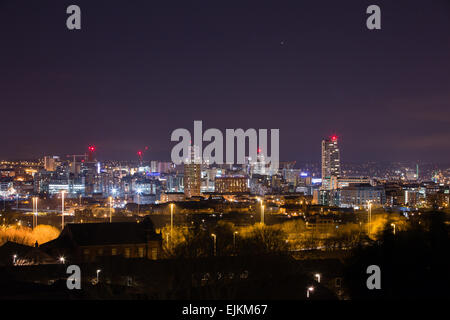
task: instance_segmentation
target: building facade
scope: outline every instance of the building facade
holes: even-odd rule
[[[322,140],[321,168],[322,180],[324,190],[325,189],[330,189],[331,185],[330,181],[331,177],[341,177],[340,153],[338,145],[338,139],[335,135],[331,137]]]
[[[249,182],[247,177],[243,176],[231,176],[227,177],[215,177],[215,193],[244,193],[249,192]]]

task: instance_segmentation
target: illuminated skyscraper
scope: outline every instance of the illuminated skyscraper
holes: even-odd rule
[[[331,184],[329,183],[332,178],[336,178],[340,177],[341,173],[340,160],[340,154],[338,146],[338,140],[337,136],[333,135],[332,137],[328,138],[322,140],[322,185],[324,189],[329,189]]]
[[[184,161],[184,192],[186,199],[194,196],[201,196],[201,161],[197,154],[199,154],[197,145],[190,148],[189,156],[190,157]]]

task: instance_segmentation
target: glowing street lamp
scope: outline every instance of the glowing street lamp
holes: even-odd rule
[[[109,213],[110,223],[112,223],[112,198],[111,196],[107,199],[109,199]]]
[[[62,264],[65,264],[65,258],[64,257],[60,257],[59,260]]]
[[[393,228],[393,233],[395,236],[396,232],[396,225],[393,223],[391,223],[391,225]]]
[[[170,244],[172,248],[173,245],[173,213],[174,205],[172,202],[170,205],[171,218],[171,222],[170,239]]]
[[[62,209],[62,214],[61,212],[62,220],[62,224],[61,228],[63,231],[64,227],[64,196],[65,192],[63,189],[61,192]]]
[[[13,265],[17,264],[16,263],[17,256],[15,253],[13,256]]]
[[[311,297],[310,296],[310,292],[313,292],[314,291],[314,287],[308,287],[307,290],[306,294],[307,292],[307,298]]]
[[[265,225],[264,224],[264,205],[261,205],[261,224]]]
[[[212,238],[213,236],[214,242],[214,256],[216,256],[216,242],[217,238],[216,234],[211,234]]]
[[[315,274],[315,278],[316,278],[318,283],[320,283],[321,277],[322,276],[318,273]]]
[[[259,223],[264,224],[264,209],[263,200],[260,198],[258,198],[259,203],[260,201],[261,211],[261,222]]]
[[[233,248],[236,249],[236,236],[238,233],[236,230],[233,234]]]
[[[33,229],[37,226],[38,210],[37,211],[38,205],[38,197],[34,197],[32,198],[33,208]]]
[[[370,237],[371,227],[371,217],[372,219],[371,214],[372,202],[370,199],[368,202],[368,234]]]
[[[99,273],[102,271],[99,269],[97,270],[96,271],[96,275],[97,283],[99,283]]]

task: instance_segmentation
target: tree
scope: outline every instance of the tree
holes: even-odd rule
[[[281,229],[263,225],[255,225],[250,228],[243,236],[240,242],[238,249],[239,255],[253,255],[276,254],[286,253],[289,249],[289,247],[286,234]]]
[[[426,217],[422,214],[421,223],[414,224],[407,230],[397,231],[393,235],[393,228],[387,223],[379,236],[379,240],[366,247],[359,246],[353,253],[353,255],[346,263],[344,281],[347,285],[352,299],[395,299],[450,298],[449,286],[450,288],[450,262],[448,258],[448,252],[450,252],[449,227],[445,223],[443,214],[435,212]],[[368,290],[365,282],[368,276],[365,271],[369,265],[378,265],[381,270],[381,290]]]

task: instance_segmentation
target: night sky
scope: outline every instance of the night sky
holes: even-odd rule
[[[149,146],[145,159],[170,160],[170,133],[177,128],[186,128],[193,132],[193,120],[203,120],[203,128],[244,128],[280,128],[280,160],[320,161],[320,141],[325,136],[337,134],[340,138],[343,161],[390,160],[413,160],[444,162],[450,161],[450,0],[335,1],[301,0],[290,1],[202,0],[120,1],[0,0],[0,138],[0,159],[27,159],[46,155],[84,153],[89,144],[96,144],[99,159],[136,159],[137,150]],[[66,27],[66,7],[71,4],[80,5],[82,12],[82,31],[69,31]],[[371,4],[380,5],[382,12],[382,30],[371,31],[366,28],[366,7]]]

